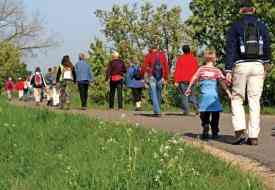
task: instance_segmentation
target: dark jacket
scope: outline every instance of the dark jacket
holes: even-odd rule
[[[227,71],[231,71],[236,63],[237,62],[245,62],[250,60],[243,60],[241,59],[240,50],[240,44],[239,40],[240,36],[244,34],[244,22],[256,22],[259,27],[259,31],[263,38],[264,44],[263,51],[263,55],[261,59],[256,61],[260,61],[265,64],[266,63],[270,63],[271,57],[271,43],[269,33],[266,24],[259,20],[259,18],[253,15],[246,15],[238,21],[233,24],[229,30],[227,34],[226,49],[226,61],[225,68]]]
[[[106,72],[106,81],[110,79],[112,77],[110,76],[119,75],[123,76],[126,72],[126,67],[124,63],[121,59],[114,59],[116,60],[112,60],[109,64]]]

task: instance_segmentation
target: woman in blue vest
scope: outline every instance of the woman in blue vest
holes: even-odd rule
[[[133,58],[130,63],[130,66],[127,71],[126,78],[126,84],[128,88],[131,88],[133,97],[133,102],[136,108],[135,109],[136,111],[140,111],[141,109],[142,91],[145,86],[144,81],[141,74],[141,69],[136,58]]]

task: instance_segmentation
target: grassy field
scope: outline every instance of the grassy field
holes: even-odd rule
[[[265,188],[253,174],[243,174],[237,169],[213,157],[183,143],[178,138],[165,133],[143,129],[139,126],[129,126],[118,123],[109,123],[97,120],[93,120],[82,116],[57,113],[53,113],[46,110],[38,110],[14,107],[8,104],[0,97],[0,190],[7,190],[94,190],[170,190],[260,190]]]

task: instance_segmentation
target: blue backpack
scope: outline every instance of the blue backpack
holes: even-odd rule
[[[162,79],[163,77],[163,70],[162,65],[160,59],[160,55],[158,54],[156,58],[155,62],[153,66],[152,72],[152,76],[158,81]]]

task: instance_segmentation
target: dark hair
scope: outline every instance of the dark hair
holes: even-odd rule
[[[48,72],[52,72],[52,68],[48,68]]]
[[[182,48],[183,53],[185,53],[186,54],[191,52],[190,47],[189,45],[184,45]]]
[[[40,67],[36,67],[35,70],[35,72],[41,72],[41,71]]]
[[[73,64],[71,63],[70,58],[68,55],[64,55],[66,56],[63,56],[61,64],[65,67],[73,68]]]

